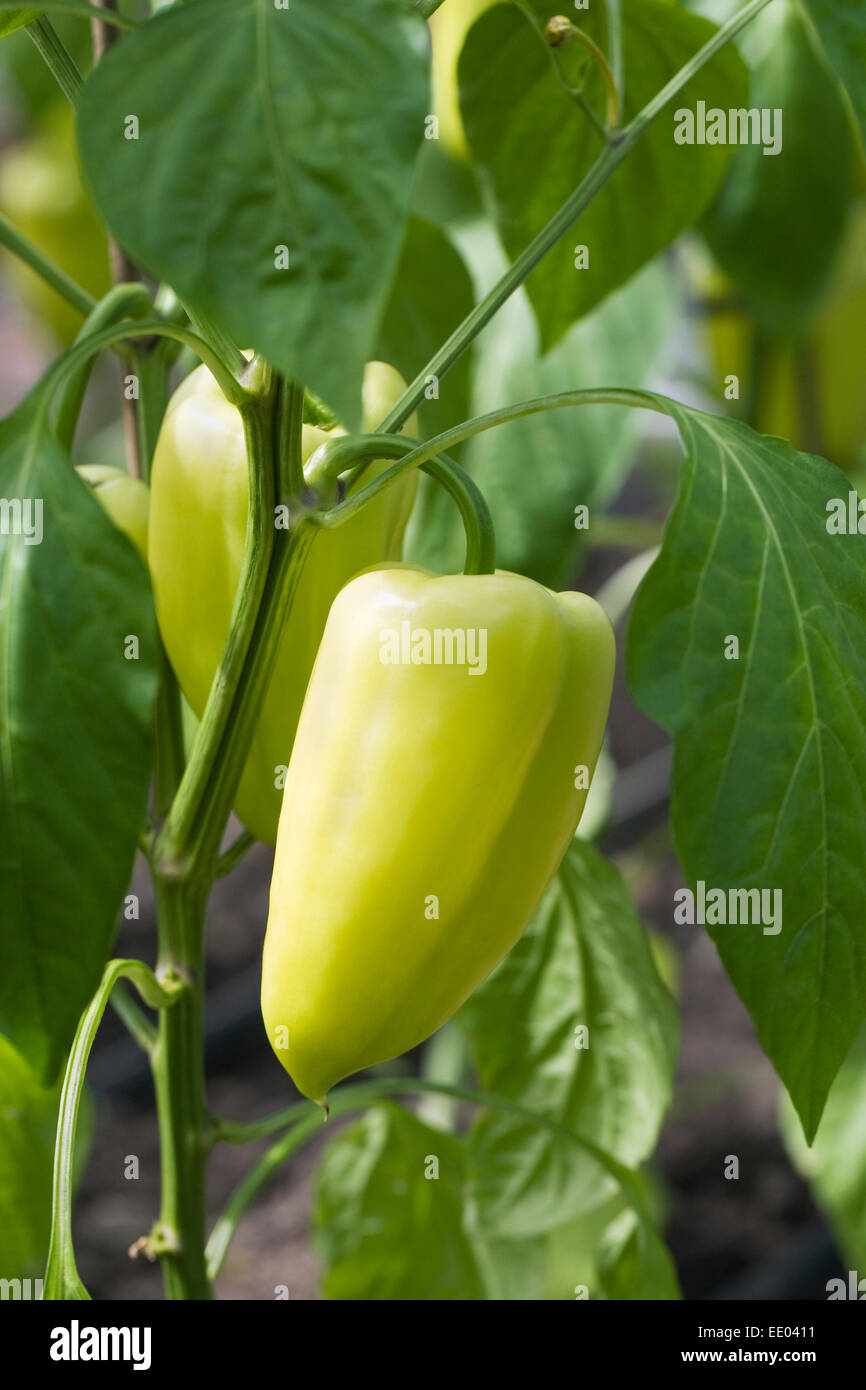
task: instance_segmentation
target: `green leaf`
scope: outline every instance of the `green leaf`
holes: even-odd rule
[[[849,481],[830,464],[735,422],[665,402],[679,428],[686,452],[677,504],[668,525],[663,550],[639,592],[629,633],[628,675],[637,702],[675,738],[672,810],[674,835],[687,881],[712,888],[782,890],[782,928],[774,934],[760,925],[708,926],[726,969],[756,1023],[759,1040],[791,1093],[808,1135],[814,1135],[831,1082],[866,1015],[866,805],[866,536],[827,534],[827,500],[848,499]],[[739,660],[724,657],[731,635],[739,641]]]
[[[719,264],[742,291],[764,327],[778,337],[795,334],[814,310],[828,281],[843,235],[852,189],[852,144],[849,121],[837,84],[816,55],[798,11],[778,0],[753,20],[743,39],[754,68],[749,107],[781,114],[782,150],[770,156],[759,143],[739,147],[721,192],[702,229]]]
[[[864,1027],[842,1065],[828,1096],[826,1107],[811,1148],[807,1147],[801,1127],[789,1099],[783,1094],[781,1116],[783,1137],[793,1162],[812,1187],[833,1228],[839,1246],[850,1266],[862,1275],[866,1269],[866,1031]]]
[[[408,382],[414,378],[473,307],[472,283],[461,256],[442,229],[418,218],[411,218],[389,302],[383,320],[375,355],[397,367]],[[436,387],[440,396],[425,400],[419,411],[422,435],[429,437],[463,421],[469,414],[469,355],[465,354]]]
[[[317,1245],[326,1266],[323,1287],[326,1298],[339,1300],[476,1300],[484,1297],[473,1255],[461,1225],[461,1191],[465,1159],[460,1142],[423,1124],[399,1106],[383,1104],[371,1109],[359,1123],[342,1132],[326,1149],[317,1177],[314,1215]]]
[[[636,412],[618,407],[595,406],[589,409],[550,411],[485,432],[467,443],[461,461],[478,483],[490,507],[496,531],[498,564],[558,590],[568,586],[575,572],[587,533],[574,528],[574,507],[589,505],[591,519],[616,497],[632,460],[642,423]],[[676,302],[667,270],[659,263],[646,269],[571,329],[560,344],[544,357],[539,354],[536,326],[524,294],[514,297],[487,329],[480,342],[474,408],[480,413],[517,401],[582,386],[642,386],[657,377],[673,324]],[[407,553],[417,563],[449,573],[462,567],[465,546],[462,527],[449,500],[424,480],[407,542]],[[488,236],[481,241],[488,275],[505,269],[501,248]]]
[[[424,24],[401,0],[369,0],[350,6],[335,0],[296,0],[285,10],[266,0],[202,0],[164,11],[109,51],[85,84],[78,111],[83,172],[118,241],[154,275],[169,281],[184,300],[215,320],[243,346],[257,349],[280,370],[310,387],[353,429],[360,421],[360,386],[398,258],[408,212],[414,160],[428,109],[428,41]],[[130,114],[138,120],[138,138],[125,139]]]
[[[647,940],[618,871],[591,846],[575,840],[527,933],[459,1014],[471,1038],[481,1085],[559,1121],[632,1169],[651,1153],[670,1099],[678,1033],[676,1009],[657,972]],[[473,1132],[472,1190],[468,1198],[468,1220],[472,1233],[524,1238],[546,1232],[608,1198],[617,1188],[590,1154],[582,1154],[551,1131],[508,1117],[485,1115]]]
[[[855,115],[862,139],[866,143],[866,12],[861,0],[802,0],[805,11],[813,23],[822,50],[846,91]]]
[[[42,1277],[49,1245],[54,1147],[61,1083],[45,1089],[10,1042],[0,1034],[0,1279],[30,1279]],[[92,1106],[86,1093],[76,1136],[76,1179],[86,1157],[92,1134]]]
[[[78,1018],[96,988],[113,940],[116,916],[128,882],[146,801],[152,761],[151,719],[156,689],[156,627],[147,573],[133,547],[113,525],[27,402],[0,426],[0,498],[4,498],[4,524],[0,538],[0,866],[4,903],[0,948],[0,1027],[44,1078],[52,1078],[69,1046]],[[28,501],[31,538],[16,523],[16,516],[26,526]],[[139,640],[137,659],[129,646],[130,637]],[[36,521],[41,503],[41,542]]]
[[[32,22],[39,16],[40,10],[36,9],[20,9],[0,10],[0,37],[6,36]]]
[[[619,1190],[611,1199],[597,1206],[590,1212],[561,1224],[544,1236],[524,1239],[473,1238],[473,1248],[484,1280],[487,1300],[528,1301],[563,1301],[585,1296],[595,1297],[601,1290],[595,1261],[599,1244],[611,1221],[624,1210],[625,1199]]]
[[[527,287],[538,317],[545,349],[560,339],[570,326],[699,218],[715,193],[732,150],[724,146],[677,145],[673,138],[673,106],[694,108],[698,98],[721,107],[739,106],[745,90],[745,68],[730,45],[708,63],[656,120],[575,225],[529,277]],[[558,78],[546,42],[525,14],[506,4],[487,12],[471,29],[459,63],[461,110],[472,154],[490,188],[495,215],[508,253],[513,257],[541,230],[579,183],[603,148],[603,141]],[[658,92],[714,33],[714,26],[665,0],[622,0],[624,51],[628,76],[624,124]],[[599,4],[580,16],[580,26],[605,47],[605,7]],[[595,70],[586,81],[585,96],[596,111],[605,112],[603,81]],[[589,250],[589,268],[576,270],[574,249],[583,245]]]
[[[628,1210],[612,1223],[601,1242],[597,1257],[599,1282],[606,1298],[610,1300],[668,1301],[680,1298],[676,1272],[669,1252],[653,1227],[647,1221],[640,1221],[632,1210]]]
[[[0,1036],[0,1279],[23,1279],[41,1276],[47,1254],[51,1211],[51,1187],[55,1128],[58,1104],[58,1089],[42,1087],[30,1069],[6,1038]]]

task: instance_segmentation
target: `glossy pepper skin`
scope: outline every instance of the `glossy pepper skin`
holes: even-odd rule
[[[341,591],[331,610],[302,713],[288,774],[279,828],[263,962],[262,1007],[266,1030],[276,1053],[302,1093],[319,1101],[340,1078],[413,1048],[447,1020],[520,937],[577,828],[587,791],[575,788],[575,768],[593,770],[602,741],[614,669],[614,639],[608,619],[594,600],[580,593],[555,594],[518,574],[436,576],[415,567],[396,566],[362,574]],[[380,654],[402,656],[429,631],[435,658],[435,632],[486,631],[486,665],[384,662]]]
[[[196,716],[201,717],[225,643],[242,568],[248,505],[248,474],[242,420],[236,408],[228,403],[208,369],[200,366],[181,384],[169,403],[156,446],[151,473],[151,508],[148,554],[161,637],[184,694]],[[290,617],[287,622],[235,802],[236,814],[256,837],[274,844],[281,806],[283,769],[287,766],[309,676],[332,601],[344,584],[362,569],[398,558],[418,478],[406,476],[340,529],[319,533],[307,560]],[[363,430],[374,428],[406,388],[402,376],[388,364],[368,363],[363,384]],[[302,450],[305,462],[324,440],[346,431],[304,426]],[[391,463],[382,460],[369,466],[364,482]],[[406,425],[407,433],[418,433],[414,416]]]
[[[80,465],[76,470],[83,480],[89,484],[112,521],[128,538],[135,546],[143,561],[147,565],[149,500],[149,489],[143,481],[133,478],[123,470],[106,465]]]

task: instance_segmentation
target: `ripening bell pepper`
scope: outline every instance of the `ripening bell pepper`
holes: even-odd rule
[[[126,471],[107,465],[92,464],[78,466],[76,471],[91,487],[115,526],[124,533],[136,548],[144,563],[147,564],[147,548],[149,505],[149,489],[142,480],[131,477]]]
[[[227,637],[242,569],[248,509],[248,474],[242,418],[204,365],[193,371],[172,396],[159,434],[152,465],[148,555],[161,638],[186,699],[197,717],[201,718]],[[285,772],[308,680],[331,603],[342,586],[361,570],[399,557],[418,478],[408,474],[338,530],[320,532],[313,543],[280,644],[235,802],[237,815],[254,835],[267,842],[275,842]],[[365,370],[362,403],[363,431],[374,428],[406,389],[402,376],[388,364],[372,361]],[[324,440],[346,432],[304,425],[302,451],[305,462]],[[371,463],[359,486],[390,465],[390,459]],[[408,434],[418,433],[414,416],[406,424]]]
[[[340,1078],[413,1048],[446,1021],[520,937],[577,828],[605,727],[613,677],[614,641],[609,620],[592,598],[576,592],[556,594],[516,574],[437,576],[416,567],[395,566],[361,574],[342,590],[331,609],[304,704],[287,777],[278,834],[263,963],[262,1012],[271,1045],[302,1093],[319,1101]]]

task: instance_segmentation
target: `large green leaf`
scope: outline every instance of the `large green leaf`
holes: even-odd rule
[[[51,1211],[51,1184],[58,1099],[57,1088],[43,1088],[22,1058],[5,1038],[0,1035],[0,1279],[23,1279],[41,1276],[47,1254]]]
[[[778,336],[795,333],[809,317],[827,284],[844,229],[852,188],[852,146],[850,126],[838,86],[817,56],[801,17],[802,12],[783,0],[776,0],[748,26],[742,41],[753,70],[749,107],[779,114],[782,145],[780,153],[767,156],[762,145],[750,144],[738,149],[719,197],[702,226],[717,261],[740,288],[766,328]]]
[[[459,1141],[424,1124],[397,1105],[384,1104],[371,1109],[360,1122],[344,1132],[328,1146],[318,1173],[314,1213],[319,1249],[327,1266],[322,1288],[330,1299],[405,1300],[470,1300],[484,1297],[472,1251],[462,1229],[461,1196],[465,1157]]]
[[[411,189],[413,163],[428,108],[428,41],[422,20],[401,0],[368,0],[350,5],[337,0],[292,0],[291,8],[278,8],[269,0],[201,0],[164,11],[111,49],[85,84],[78,109],[83,172],[117,239],[151,272],[169,281],[189,304],[214,318],[243,345],[255,347],[282,371],[312,387],[352,429],[360,422],[360,379],[373,345],[403,237]],[[137,138],[128,139],[130,115],[138,121]],[[280,247],[288,253],[288,267],[280,268]]]
[[[618,871],[590,845],[575,840],[527,933],[458,1016],[469,1032],[482,1086],[516,1099],[588,1139],[630,1169],[650,1155],[670,1099],[678,1033],[676,1008],[657,973],[646,937]],[[468,1218],[473,1234],[524,1239],[550,1230],[611,1196],[617,1186],[591,1157],[549,1130],[507,1117],[488,1115],[477,1121],[472,1142],[472,1187],[468,1199]]]
[[[556,342],[573,323],[698,219],[714,195],[732,150],[724,146],[677,145],[673,138],[673,110],[705,100],[709,106],[739,106],[745,91],[745,70],[734,48],[727,47],[703,68],[660,115],[579,220],[528,279],[527,286],[540,323],[545,348]],[[515,7],[503,4],[484,14],[471,30],[459,62],[461,110],[471,150],[492,193],[494,211],[509,255],[515,256],[557,211],[599,155],[604,143],[557,76],[548,47],[532,21]],[[714,26],[665,0],[623,0],[625,62],[628,75],[624,123],[656,95],[714,32]],[[597,3],[576,18],[582,28],[605,46],[605,7]],[[586,77],[585,97],[597,110],[604,111],[603,83],[595,68]],[[589,268],[575,269],[574,245],[589,247]]]
[[[802,0],[803,7],[813,24],[820,44],[836,74],[845,88],[857,121],[862,139],[866,143],[866,9],[861,0]]]
[[[33,544],[14,524],[0,533],[0,876],[3,887],[3,911],[0,926],[0,1027],[43,1076],[53,1076],[67,1050],[78,1019],[98,983],[113,938],[116,916],[128,881],[145,805],[151,769],[151,718],[156,689],[156,629],[148,577],[138,554],[111,522],[45,428],[38,425],[31,405],[27,403],[0,426],[0,495],[6,504],[41,503],[42,539]]]
[[[50,1232],[53,1162],[61,1082],[46,1089],[7,1039],[0,1035],[0,1279],[40,1279],[46,1263]],[[76,1133],[73,1176],[76,1180],[85,1160],[92,1136],[93,1106],[85,1090]]]
[[[828,535],[827,501],[848,498],[849,482],[833,465],[735,423],[667,402],[687,449],[677,502],[661,553],[639,592],[629,633],[628,674],[637,702],[675,737],[672,816],[679,856],[688,881],[712,888],[781,890],[783,919],[778,933],[761,925],[709,925],[725,967],[756,1022],[759,1040],[787,1086],[810,1138],[815,1132],[832,1080],[866,1016],[866,669],[866,535]],[[739,639],[739,659],[726,659],[731,637]]]

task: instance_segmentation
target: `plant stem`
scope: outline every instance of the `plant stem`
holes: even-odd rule
[[[590,36],[562,16],[557,16],[550,20],[544,31],[544,36],[553,56],[559,48],[576,41],[591,58],[604,83],[607,97],[606,134],[611,132],[618,126],[621,109],[620,95],[611,69],[603,52]],[[558,57],[554,56],[554,67],[571,95],[580,95],[579,90],[569,84]]]
[[[72,106],[76,106],[79,92],[83,84],[83,78],[75,62],[49,20],[43,15],[25,27],[27,32],[44,61],[51,71],[61,90]]]
[[[608,37],[607,41],[608,59],[615,86],[619,95],[620,110],[624,110],[625,96],[625,81],[623,47],[621,0],[605,0],[607,20]]]
[[[206,1178],[210,1136],[205,1090],[203,1027],[203,957],[201,948],[205,893],[198,884],[172,882],[157,874],[154,878],[159,936],[159,967],[172,968],[192,977],[192,986],[171,1010],[161,1012],[157,1039],[151,1053],[161,1145],[161,1207],[154,1248],[162,1259],[166,1296],[171,1299],[209,1299],[213,1295],[206,1272],[203,1251],[206,1229]]]
[[[227,850],[220,855],[216,866],[216,877],[222,877],[230,873],[242,860],[250,849],[256,842],[255,838],[250,831],[243,829]]]
[[[427,1078],[382,1078],[341,1087],[335,1092],[330,1105],[330,1115],[335,1118],[358,1110],[391,1096],[424,1093],[436,1093],[507,1114],[552,1133],[570,1145],[575,1145],[592,1156],[604,1171],[615,1178],[627,1201],[642,1222],[650,1223],[638,1177],[590,1141],[549,1116],[532,1110],[506,1096]],[[322,1129],[322,1109],[311,1110],[309,1103],[302,1103],[283,1113],[283,1120],[296,1119],[296,1123],[269,1148],[236,1187],[212,1231],[207,1243],[207,1267],[211,1279],[216,1277],[238,1224],[246,1208],[278,1167],[295,1151]]]
[[[563,235],[568,232],[635,145],[647,127],[697,72],[772,0],[749,0],[748,4],[721,27],[645,107],[626,128],[616,133],[611,144],[604,149],[571,196],[515,260],[510,268],[420,371],[400,399],[377,426],[377,433],[396,433],[423,399],[430,375],[440,378],[446,374],[492,317]]]
[[[97,305],[97,300],[77,283],[13,226],[13,224],[0,212],[0,242],[33,270],[84,317],[88,316]]]
[[[590,388],[571,391],[518,403],[466,421],[412,448],[406,455],[356,492],[351,492],[342,502],[316,517],[316,523],[329,529],[342,524],[362,508],[376,494],[389,486],[409,467],[423,467],[432,458],[464,440],[512,420],[553,409],[595,404],[617,404],[652,410],[661,414],[670,413],[664,398],[648,391],[619,388]],[[380,456],[391,436],[358,436],[329,441],[317,451],[322,461],[321,473],[326,476],[343,471],[353,459],[362,459],[369,453],[370,441],[376,440],[375,453]]]
[[[85,321],[75,341],[82,341],[105,327],[119,322],[128,317],[145,317],[153,308],[149,292],[145,285],[130,283],[116,286],[102,298]],[[76,373],[68,378],[58,396],[55,430],[58,440],[67,452],[71,450],[81,408],[91,373],[94,359],[90,358]]]
[[[142,961],[119,959],[107,963],[99,987],[79,1023],[67,1062],[58,1115],[53,1173],[51,1234],[46,1267],[44,1297],[48,1299],[88,1299],[89,1295],[81,1282],[75,1263],[71,1226],[73,1156],[79,1109],[89,1055],[104,1012],[116,984],[122,978],[128,978],[136,985],[146,1002],[167,1014],[176,1007],[186,992],[184,981],[176,972],[166,970],[159,979]]]
[[[452,497],[460,513],[466,536],[466,558],[464,569],[465,574],[493,573],[495,566],[495,534],[491,515],[484,496],[470,475],[444,453],[439,453],[418,466],[426,472]],[[311,486],[321,485],[327,490],[329,483],[343,470],[342,459],[357,461],[361,449],[365,458],[402,458],[418,449],[418,443],[402,436],[386,435],[366,435],[358,437],[338,437],[325,442],[308,462],[307,478]],[[364,469],[361,464],[350,477],[349,488]]]
[[[145,1053],[150,1054],[157,1038],[157,1030],[135,1001],[119,983],[113,990],[110,999],[111,1007],[131,1035]]]

